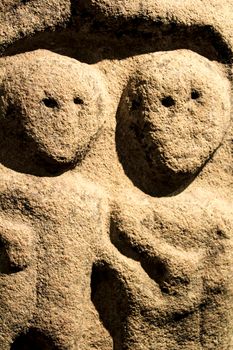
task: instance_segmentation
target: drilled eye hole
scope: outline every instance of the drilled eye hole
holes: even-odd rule
[[[191,93],[191,98],[194,100],[198,99],[201,95],[200,92],[196,91],[198,90],[193,90]]]
[[[161,100],[163,106],[168,108],[173,106],[175,105],[175,101],[171,96],[167,96],[163,98],[162,101]]]
[[[75,97],[73,101],[74,101],[75,104],[79,105],[83,105],[84,103],[84,102],[81,98],[77,97]]]
[[[48,108],[57,108],[58,106],[58,104],[56,100],[52,98],[48,97],[49,98],[44,98],[42,101],[44,105]]]

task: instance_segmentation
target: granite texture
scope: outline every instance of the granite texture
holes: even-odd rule
[[[0,350],[233,350],[233,265],[232,106],[233,0],[154,0],[2,0],[0,4],[0,277]]]

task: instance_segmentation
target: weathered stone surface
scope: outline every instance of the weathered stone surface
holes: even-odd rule
[[[233,318],[232,155],[232,96],[233,8],[232,1],[189,1],[33,0],[2,0],[0,7],[0,297],[0,350],[113,350],[229,350],[233,349]]]
[[[100,133],[104,123],[107,106],[107,93],[104,82],[100,74],[95,69],[71,59],[46,51],[37,51],[18,56],[6,63],[4,77],[2,81],[2,95],[1,106],[2,124],[1,147],[2,153],[1,157],[3,163],[7,153],[11,153],[12,167],[25,172],[25,162],[36,173],[43,165],[34,163],[48,163],[47,168],[59,171],[65,167],[74,166],[84,158],[88,150]],[[21,153],[17,152],[20,147]],[[29,146],[31,150],[29,155]]]
[[[117,139],[119,151],[125,170],[133,180],[141,182],[143,189],[151,194],[167,194],[177,189],[199,172],[220,145],[230,124],[230,87],[229,83],[208,60],[186,50],[160,54],[156,54],[134,72],[122,97],[119,107],[118,116]]]

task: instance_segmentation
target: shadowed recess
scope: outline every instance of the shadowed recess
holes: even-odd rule
[[[96,22],[84,15],[79,21],[78,30],[71,24],[65,29],[61,28],[57,28],[56,32],[48,30],[31,35],[27,37],[22,37],[15,40],[14,45],[0,46],[0,55],[5,56],[9,56],[38,49],[47,49],[57,53],[71,57],[86,63],[93,64],[105,59],[124,59],[132,56],[154,52],[175,50],[182,49],[189,49],[211,60],[216,60],[225,63],[232,63],[232,52],[220,34],[211,26],[207,26],[193,25],[189,27],[183,24],[173,23],[166,23],[161,20],[154,21],[150,21],[140,18],[129,19],[118,23],[116,28],[107,27],[104,22]],[[82,33],[82,23],[90,23],[89,33]]]
[[[16,338],[11,346],[11,350],[59,350],[62,348],[55,346],[55,345],[49,336],[46,335],[40,331],[35,329],[30,329],[27,333],[23,333],[21,334]]]
[[[93,265],[92,273],[91,278],[91,299],[95,307],[99,314],[101,320],[106,329],[108,330],[113,339],[114,346],[114,350],[122,350],[122,346],[124,342],[124,336],[123,332],[126,319],[129,312],[128,299],[125,288],[117,272],[105,263],[99,263]]]

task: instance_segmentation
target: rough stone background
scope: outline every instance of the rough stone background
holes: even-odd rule
[[[0,350],[210,350],[233,350],[233,323],[232,136],[232,116],[233,2],[216,0],[153,0],[1,0],[0,7],[0,283]]]

